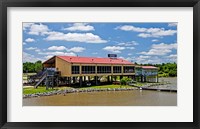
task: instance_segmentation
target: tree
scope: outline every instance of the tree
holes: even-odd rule
[[[126,85],[128,83],[126,82],[132,81],[132,79],[127,77],[123,77],[120,81],[121,85]]]
[[[29,73],[37,72],[41,70],[42,70],[42,62],[40,61],[38,61],[34,63],[30,62],[27,62],[23,63],[23,72],[26,73],[28,72]]]

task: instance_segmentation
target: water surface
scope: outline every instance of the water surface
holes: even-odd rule
[[[65,95],[61,95],[47,96],[35,98],[29,98],[23,99],[23,105],[26,106],[176,106],[177,104],[177,93],[171,92],[156,91],[140,90],[133,90],[131,91],[121,91],[99,92],[79,93],[70,93]]]

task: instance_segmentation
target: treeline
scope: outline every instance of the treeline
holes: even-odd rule
[[[158,72],[159,76],[166,77],[176,77],[177,75],[177,65],[174,61],[174,63],[169,63],[155,64],[139,64],[145,66],[151,65],[149,66],[154,66],[159,68],[159,71]]]
[[[34,63],[28,62],[23,63],[23,73],[34,73],[38,72],[42,70],[42,61],[38,61]]]

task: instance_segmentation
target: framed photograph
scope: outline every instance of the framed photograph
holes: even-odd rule
[[[98,1],[86,0],[81,1],[77,0],[73,1],[67,0],[43,0],[39,1],[35,0],[24,1],[4,0],[0,2],[1,36],[1,53],[0,60],[1,64],[0,79],[1,102],[0,117],[2,128],[83,128],[91,127],[96,128],[171,128],[184,128],[190,129],[199,128],[199,65],[199,11],[200,7],[198,0],[163,0],[162,2],[157,0],[127,0],[123,1],[119,0]]]

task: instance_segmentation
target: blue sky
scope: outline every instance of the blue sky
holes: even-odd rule
[[[150,63],[154,64],[161,63],[173,62],[177,62],[177,23],[23,23],[23,62],[34,62],[38,60],[44,61],[55,55],[61,55],[95,57],[107,57],[107,54],[117,54],[118,57],[128,60],[132,62],[143,63]]]

